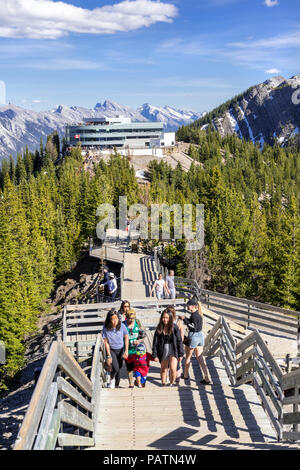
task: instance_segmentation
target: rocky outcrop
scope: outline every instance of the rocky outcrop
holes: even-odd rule
[[[223,136],[235,133],[241,138],[257,143],[262,147],[265,142],[271,145],[276,144],[285,145],[292,138],[299,134],[300,124],[300,104],[297,96],[300,95],[300,76],[295,76],[286,80],[284,77],[278,76],[250,88],[244,93],[236,97],[209,113],[202,119],[195,122],[194,125],[199,126],[204,130],[209,123]]]

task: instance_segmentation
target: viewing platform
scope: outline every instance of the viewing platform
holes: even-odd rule
[[[283,362],[276,354],[282,346],[281,353],[296,354],[300,313],[245,299],[237,298],[199,288],[197,281],[175,277],[177,296],[175,300],[157,300],[149,297],[149,290],[158,273],[163,271],[156,253],[152,256],[130,253],[127,238],[117,243],[112,235],[101,248],[108,254],[113,249],[123,256],[122,298],[130,301],[146,333],[144,342],[148,352],[152,352],[153,335],[163,309],[172,302],[178,315],[186,315],[186,299],[196,296],[202,304],[205,341],[203,350],[211,382],[208,386],[200,383],[202,377],[197,360],[193,357],[188,381],[181,379],[179,386],[161,386],[159,362],[151,362],[146,387],[129,389],[126,371],[123,367],[119,389],[106,388],[106,375],[104,365],[106,355],[101,331],[110,308],[120,309],[120,302],[69,305],[64,308],[62,331],[52,345],[41,372],[15,444],[14,450],[29,449],[153,450],[246,449],[300,449],[300,412],[300,372],[299,363]],[[97,254],[97,248],[91,248],[92,256]]]

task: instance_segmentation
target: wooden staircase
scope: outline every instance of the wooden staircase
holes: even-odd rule
[[[213,450],[224,449],[300,449],[297,444],[278,443],[276,435],[253,387],[247,383],[237,388],[231,386],[225,370],[219,357],[207,359],[207,365],[212,381],[212,386],[204,386],[200,384],[201,374],[197,361],[193,358],[191,367],[190,384],[185,384],[183,379],[178,387],[160,387],[159,364],[152,363],[146,389],[129,389],[125,372],[118,389],[103,389],[101,393],[101,407],[95,431],[95,446],[90,450],[190,450],[209,449]]]

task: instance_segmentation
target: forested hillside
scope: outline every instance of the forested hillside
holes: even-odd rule
[[[296,75],[287,80],[281,76],[276,76],[250,88],[244,92],[236,96],[214,109],[198,120],[197,120],[189,126],[200,129],[207,129],[216,130],[222,136],[235,134],[242,139],[249,140],[260,145],[261,149],[265,143],[270,145],[279,144],[286,147],[293,140],[299,147],[300,108],[297,102],[297,97],[299,93],[300,77]]]
[[[205,204],[205,248],[200,252],[186,252],[184,241],[178,241],[175,247],[168,247],[168,257],[176,260],[175,270],[177,275],[197,277],[203,287],[238,296],[247,297],[300,311],[299,254],[299,203],[300,153],[293,149],[267,146],[261,151],[257,145],[241,140],[234,135],[223,138],[217,133],[184,126],[178,133],[178,138],[190,143],[189,154],[196,161],[187,173],[178,165],[174,170],[164,162],[152,161],[149,170],[152,184],[139,186],[128,159],[113,154],[107,164],[103,161],[95,165],[93,173],[84,171],[80,148],[73,149],[71,154],[58,161],[59,138],[54,132],[48,139],[48,143],[33,154],[27,151],[23,156],[19,155],[16,164],[13,159],[3,161],[0,178],[0,338],[5,341],[7,349],[7,364],[0,369],[0,387],[22,367],[24,359],[24,340],[36,330],[38,317],[47,310],[47,301],[57,279],[72,268],[78,260],[83,246],[90,236],[94,236],[97,222],[96,209],[103,202],[111,203],[118,207],[118,196],[127,195],[128,205],[139,201],[149,206],[153,203]]]
[[[59,164],[54,165],[58,155],[59,141],[56,133],[49,137],[45,150],[41,147],[35,154],[26,151],[23,157],[19,154],[16,165],[12,159],[3,161],[0,177],[1,182],[0,203],[0,338],[6,343],[7,364],[0,369],[0,387],[22,367],[24,354],[24,339],[36,330],[38,316],[47,310],[46,302],[53,288],[54,281],[72,268],[77,261],[84,243],[90,235],[94,235],[96,224],[96,208],[103,202],[115,203],[125,190],[130,204],[136,201],[138,187],[134,173],[127,160],[114,154],[108,164],[100,163],[92,176],[83,170],[81,150],[76,148]]]
[[[151,165],[151,200],[156,202],[205,204],[205,249],[201,255],[201,261],[198,253],[186,253],[181,249],[173,254],[180,262],[181,274],[191,277],[197,267],[201,279],[201,269],[209,269],[209,278],[204,287],[233,295],[247,297],[293,309],[300,309],[299,293],[300,289],[300,250],[299,204],[300,162],[300,153],[290,148],[272,147],[266,145],[261,153],[258,146],[240,139],[234,135],[222,138],[218,133],[196,129],[192,125],[178,130],[177,139],[190,143],[189,153],[199,164],[192,165],[188,172],[184,172],[179,165],[173,170],[163,162],[159,164],[155,162]],[[194,258],[198,256],[198,263]]]

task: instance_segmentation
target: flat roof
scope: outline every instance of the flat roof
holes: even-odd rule
[[[83,122],[88,123],[98,123],[102,124],[106,123],[110,124],[109,123],[115,124],[113,123],[127,124],[131,123],[131,118],[123,116],[116,116],[114,117],[95,117],[85,118],[84,117]]]

